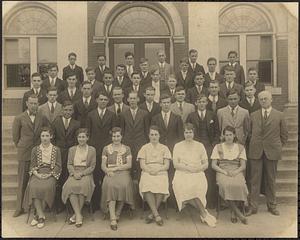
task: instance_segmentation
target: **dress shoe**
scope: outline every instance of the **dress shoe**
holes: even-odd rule
[[[254,214],[257,214],[257,209],[255,209],[251,207],[250,207],[246,213],[245,212],[245,216],[250,216]]]
[[[280,212],[275,208],[268,208],[268,210],[272,215],[279,216],[280,214]]]
[[[116,231],[117,229],[117,223],[115,219],[111,219],[111,221],[110,226],[111,230]]]
[[[158,215],[155,217],[155,221],[158,226],[162,226],[163,225],[163,221],[161,217]]]
[[[23,210],[16,210],[13,215],[13,217],[17,217],[23,214],[24,213]]]

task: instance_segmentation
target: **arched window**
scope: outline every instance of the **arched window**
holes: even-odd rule
[[[57,63],[57,43],[56,39],[57,31],[56,17],[49,11],[45,8],[38,6],[24,6],[10,14],[6,19],[4,27],[4,66],[5,88],[26,88],[30,87],[30,73],[38,71],[46,78],[47,67],[48,63]]]
[[[264,12],[256,6],[244,4],[242,5],[233,6],[222,12],[219,18],[219,30],[220,34],[219,39],[219,45],[220,67],[227,63],[227,55],[230,50],[238,51],[240,64],[243,65],[246,71],[251,67],[256,67],[259,72],[259,77],[261,81],[268,85],[275,85],[274,72],[274,54],[275,50],[272,24]]]

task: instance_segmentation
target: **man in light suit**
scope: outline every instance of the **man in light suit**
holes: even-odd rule
[[[188,89],[187,91],[186,100],[188,103],[195,104],[198,97],[198,95],[203,94],[207,96],[208,94],[208,92],[207,88],[203,85],[205,80],[204,78],[204,74],[201,72],[197,72],[199,73],[195,73],[193,81],[195,82],[194,87]]]
[[[57,64],[49,64],[48,69],[48,76],[44,81],[43,79],[42,88],[43,88],[47,90],[50,86],[55,86],[57,89],[59,94],[63,91],[64,91],[67,86],[67,82],[59,78],[58,77],[58,68]]]
[[[92,85],[92,95],[95,99],[99,94],[99,93],[101,90],[103,86],[102,82],[96,81],[96,76],[94,68],[90,67],[87,67],[85,71],[87,76],[87,81],[89,81]]]
[[[125,60],[125,64],[126,68],[125,77],[129,78],[130,79],[133,72],[137,71],[137,70],[134,65],[134,54],[131,52],[127,52],[124,54]]]
[[[210,57],[207,61],[208,72],[204,75],[205,80],[204,85],[204,86],[208,88],[211,81],[218,81],[220,83],[224,82],[224,77],[216,71],[217,61],[217,59],[213,57]]]
[[[236,90],[232,89],[227,94],[227,96],[228,106],[222,108],[217,111],[217,115],[221,132],[221,134],[226,126],[231,126],[235,128],[236,134],[237,139],[240,144],[245,145],[247,137],[248,137],[250,130],[250,119],[248,110],[241,108],[238,104],[240,100],[240,98],[239,94]]]
[[[194,82],[193,80],[195,73],[191,71],[188,71],[189,63],[189,62],[188,58],[182,58],[180,61],[180,71],[176,73],[177,84],[183,86],[186,90],[193,87],[194,86]]]
[[[45,116],[38,112],[38,99],[37,95],[31,94],[28,98],[26,102],[27,108],[24,112],[14,118],[12,129],[12,136],[14,144],[17,148],[18,166],[18,182],[17,197],[16,210],[13,216],[16,217],[20,216],[23,212],[22,205],[24,194],[28,183],[29,177],[29,172],[32,148],[40,143],[40,135],[42,127],[51,125]]]
[[[253,83],[256,90],[255,95],[255,97],[258,97],[258,95],[260,92],[265,90],[265,86],[264,83],[263,83],[259,81],[258,72],[256,68],[252,67],[251,66],[248,70],[248,81],[249,81]]]
[[[198,72],[203,72],[201,73],[205,74],[205,70],[204,70],[203,66],[197,63],[198,53],[199,52],[195,49],[191,49],[190,51],[189,49],[189,67],[188,71],[192,72],[194,74]]]
[[[188,116],[190,113],[195,111],[195,108],[194,104],[192,104],[185,102],[186,95],[185,90],[182,86],[178,86],[177,88],[176,86],[176,102],[175,102],[172,104],[171,104],[170,108],[173,113],[178,115],[181,116],[183,123],[186,123],[186,120]]]
[[[48,102],[40,106],[39,107],[38,111],[47,118],[50,123],[52,123],[55,119],[56,117],[61,115],[62,113],[62,105],[56,101],[56,100],[58,96],[57,92],[57,88],[54,86],[53,88],[52,86],[48,88],[47,96],[48,100]]]
[[[162,83],[162,85],[163,89],[166,85],[166,81],[169,77],[169,75],[174,73],[173,68],[170,64],[166,62],[166,55],[164,50],[159,50],[157,53],[158,58],[158,62],[151,68],[159,69],[160,80]]]
[[[258,201],[262,178],[262,174],[264,177],[263,181],[264,183],[268,211],[273,215],[279,216],[280,214],[276,207],[276,183],[277,165],[282,156],[282,147],[287,143],[288,137],[288,132],[283,113],[273,108],[272,107],[272,96],[270,92],[266,91],[259,92],[258,98],[262,108],[256,111],[251,114],[251,134],[249,154],[249,158],[251,169],[250,186],[250,208],[247,215],[249,215],[257,213],[258,207]]]
[[[148,112],[150,121],[151,121],[152,118],[161,111],[161,108],[159,104],[154,101],[155,89],[151,86],[150,86],[146,88],[144,92],[144,96],[146,100],[143,103],[139,104],[139,108],[144,110]]]
[[[241,85],[244,85],[245,83],[245,75],[244,71],[243,66],[240,65],[237,61],[238,57],[238,53],[235,51],[229,51],[228,56],[229,63],[222,67],[220,71],[220,74],[224,76],[225,72],[225,68],[229,66],[233,67],[235,72],[236,78],[235,77],[235,82]]]
[[[169,77],[169,79],[167,81],[167,86],[160,92],[163,94],[167,94],[171,96],[171,103],[172,103],[176,102],[175,93],[176,91],[177,81],[175,76],[171,74]]]
[[[110,70],[108,66],[106,66],[106,56],[102,54],[101,54],[97,56],[98,66],[95,68],[96,80],[102,83],[104,83],[103,80],[103,75],[105,70]]]
[[[84,76],[82,67],[79,66],[75,64],[77,57],[77,55],[73,52],[68,55],[69,65],[63,68],[63,74],[62,76],[63,80],[66,80],[70,73],[74,73],[76,74],[77,82],[77,87],[80,88],[84,80]]]

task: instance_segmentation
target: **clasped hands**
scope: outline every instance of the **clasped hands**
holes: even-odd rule
[[[115,175],[115,173],[114,172],[120,169],[119,168],[118,166],[110,168],[109,168],[107,172],[107,176],[111,177]]]
[[[227,174],[223,173],[226,175],[232,177],[236,176],[239,172],[240,171],[234,170],[232,171],[225,171],[226,173]]]
[[[161,166],[155,165],[149,165],[148,167],[148,171],[147,172],[151,175],[157,175],[161,170]]]
[[[37,172],[35,172],[34,175],[40,179],[46,179],[52,176],[53,175],[49,173],[47,174],[48,173],[42,174],[41,174]]]

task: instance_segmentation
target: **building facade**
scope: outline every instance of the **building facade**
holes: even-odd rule
[[[37,71],[43,73],[48,63],[57,63],[59,68],[59,77],[61,77],[63,67],[68,64],[67,58],[68,52],[75,52],[77,56],[77,65],[84,67],[97,65],[97,54],[103,54],[107,55],[107,64],[113,69],[117,63],[124,63],[124,52],[129,50],[134,52],[136,66],[141,57],[148,57],[150,64],[155,62],[157,49],[165,49],[167,60],[177,69],[181,58],[187,56],[188,50],[195,47],[199,53],[198,62],[203,65],[207,71],[206,62],[209,57],[214,57],[218,59],[218,68],[226,63],[228,50],[236,50],[239,54],[239,61],[246,71],[250,67],[254,66],[259,69],[260,79],[272,93],[275,105],[280,111],[287,107],[297,107],[298,101],[298,19],[283,3],[242,3],[173,2],[100,2],[96,1],[84,2],[55,2],[47,1],[26,2],[16,1],[14,2],[3,2],[2,73],[2,102],[4,115],[14,115],[21,112],[21,103],[24,92],[30,88],[30,74]]]

